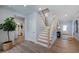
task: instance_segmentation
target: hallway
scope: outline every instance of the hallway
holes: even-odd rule
[[[71,37],[67,39],[61,39],[63,38],[57,39],[57,40],[53,46],[51,46],[53,47],[49,49],[41,46],[32,42],[28,41],[24,41],[24,42],[18,45],[17,45],[12,49],[8,51],[5,52],[8,53],[78,53],[79,51],[79,42],[73,37]]]

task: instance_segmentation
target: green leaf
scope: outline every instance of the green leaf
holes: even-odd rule
[[[9,18],[6,18],[4,23],[1,28],[5,31],[15,31],[16,27],[16,24],[14,20],[13,19],[15,18],[11,17],[7,17]]]
[[[3,29],[3,24],[0,24],[0,29]]]

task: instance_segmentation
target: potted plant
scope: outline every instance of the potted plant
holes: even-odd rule
[[[7,31],[8,41],[7,41],[2,44],[3,46],[3,50],[7,50],[13,47],[12,41],[10,40],[10,36],[9,32],[11,31],[15,31],[16,27],[16,24],[13,17],[9,17],[5,19],[3,24],[0,24],[0,29],[4,30],[2,31]]]

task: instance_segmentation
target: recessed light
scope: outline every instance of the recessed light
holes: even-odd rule
[[[25,8],[27,5],[24,5]]]
[[[66,13],[65,16],[68,16]]]

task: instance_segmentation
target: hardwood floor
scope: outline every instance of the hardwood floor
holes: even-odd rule
[[[54,45],[50,48],[46,48],[34,43],[30,41],[24,41],[24,42],[17,45],[12,49],[5,52],[6,53],[72,53],[70,52],[75,53],[73,52],[78,53],[79,51],[79,42],[73,37],[68,37],[67,39],[63,38],[61,38],[57,39]]]
[[[73,37],[71,37],[67,39],[61,39],[63,38],[57,39],[57,40],[53,46],[52,49],[54,52],[58,52],[63,53],[61,52],[69,53],[73,52],[78,53],[79,51],[79,42]]]
[[[24,36],[18,36],[18,37],[15,41],[16,44],[18,44],[24,41]]]
[[[12,49],[8,51],[5,52],[7,53],[44,53],[53,52],[49,50],[49,49],[36,44],[30,41],[24,41],[24,42],[18,45],[17,45]]]

